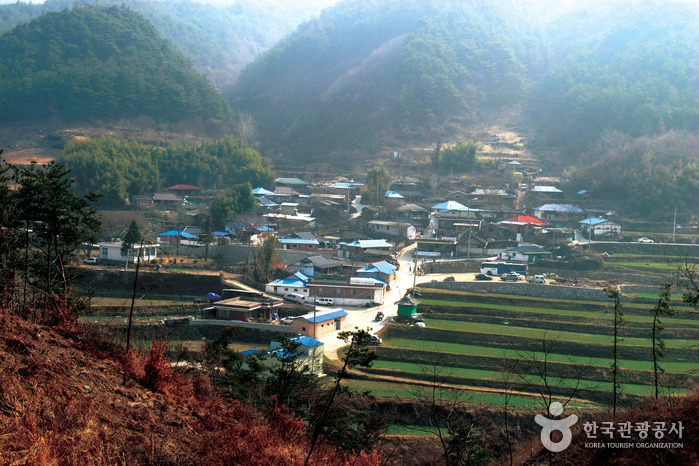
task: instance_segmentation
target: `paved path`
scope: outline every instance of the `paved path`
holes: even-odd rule
[[[407,249],[399,260],[399,267],[396,280],[392,283],[391,288],[386,294],[383,305],[370,308],[348,307],[341,307],[349,313],[344,330],[366,329],[373,334],[381,330],[392,317],[397,315],[397,303],[412,287],[414,282],[418,284],[435,280],[440,281],[449,276],[454,276],[457,281],[472,281],[475,273],[453,274],[435,274],[423,275],[415,277],[412,271],[412,249]],[[344,342],[337,337],[340,331],[317,338],[325,344],[325,355],[330,359],[338,359],[337,350],[345,346]],[[385,316],[383,322],[375,322],[374,318],[379,311],[383,312]]]

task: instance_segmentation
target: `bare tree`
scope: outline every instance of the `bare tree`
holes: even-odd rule
[[[430,430],[439,440],[442,450],[442,457],[447,465],[481,464],[487,461],[490,457],[489,453],[483,448],[481,439],[476,436],[477,432],[472,423],[467,420],[463,415],[470,397],[465,389],[459,386],[454,379],[451,371],[433,361],[420,366],[425,382],[411,387],[409,391],[419,404],[425,408]]]
[[[236,130],[238,137],[248,145],[253,146],[256,141],[257,135],[257,130],[256,123],[253,117],[250,113],[246,112],[241,112],[238,117],[238,120],[236,126]]]

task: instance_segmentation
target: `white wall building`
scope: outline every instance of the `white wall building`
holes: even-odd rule
[[[158,246],[151,244],[134,244],[129,253],[128,261],[134,263],[138,262],[139,250],[140,252],[140,258],[141,262],[151,261],[157,259],[157,254]],[[115,261],[126,262],[127,258],[121,255],[122,242],[106,242],[98,244],[99,248],[99,259],[102,261],[106,260]]]

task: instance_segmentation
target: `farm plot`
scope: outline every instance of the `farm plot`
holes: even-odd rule
[[[371,369],[363,371],[367,377],[399,378],[425,384],[425,366],[439,367],[455,385],[498,392],[514,387],[520,393],[535,393],[549,385],[554,396],[564,398],[570,394],[572,385],[583,389],[576,395],[579,399],[605,406],[610,398],[612,357],[611,318],[604,303],[430,290],[423,290],[422,310],[430,309],[431,313],[424,315],[427,328],[416,328],[394,323],[386,328],[383,345],[379,348],[380,358]],[[625,305],[627,320],[621,350],[620,375],[625,404],[652,393],[653,374],[650,356],[650,326],[649,305]],[[699,320],[697,314],[685,313],[676,318],[663,318],[666,359],[660,363],[664,371],[661,380],[664,392],[682,392],[699,382],[699,362],[698,358]],[[545,358],[550,380],[544,380],[536,373]]]

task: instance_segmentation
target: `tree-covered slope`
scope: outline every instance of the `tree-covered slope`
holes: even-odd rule
[[[699,91],[697,79],[699,48],[699,12],[694,4],[645,2],[628,9],[628,3],[616,4],[603,14],[567,16],[548,26],[548,48],[551,58],[549,70],[535,84],[529,105],[529,112],[548,144],[562,148],[567,153],[575,155],[593,146],[604,130],[616,130],[635,137],[658,135],[670,130],[695,132],[699,126]]]
[[[522,99],[525,89],[527,64],[536,56],[536,45],[527,42],[531,36],[520,28],[500,6],[502,2],[484,2],[478,5],[454,1],[420,1],[375,0],[344,2],[322,13],[319,19],[304,24],[293,34],[244,70],[231,97],[235,106],[252,113],[258,122],[260,131],[272,148],[281,152],[320,156],[325,151],[341,147],[348,149],[375,145],[377,140],[399,136],[436,140],[446,123],[479,120],[482,116]]]
[[[94,139],[75,139],[66,144],[60,158],[76,180],[76,190],[82,194],[93,192],[101,194],[100,205],[112,207],[122,207],[128,204],[130,195],[151,193],[176,184],[192,184],[206,189],[231,187],[239,183],[248,182],[255,186],[272,186],[274,178],[269,160],[261,157],[258,152],[231,137],[225,137],[216,141],[187,146],[157,146],[105,136]]]
[[[292,31],[301,23],[317,15],[324,5],[330,4],[334,0],[297,0],[290,2],[279,0],[238,0],[230,5],[216,5],[189,0],[164,0],[158,1],[132,0],[128,2],[130,8],[142,14],[180,51],[190,58],[199,71],[207,75],[217,87],[224,89],[230,86],[244,66]],[[78,5],[95,4],[90,0],[49,0],[40,4],[23,3],[19,2],[0,6],[0,33],[5,32],[45,12],[58,11]],[[120,5],[124,2],[108,0],[99,2],[100,5]]]
[[[124,7],[80,7],[70,10],[47,13],[0,36],[0,112],[6,121],[34,121],[55,118],[65,121],[79,121],[147,116],[162,121],[198,120],[211,122],[228,120],[229,114],[228,105],[204,77],[195,71],[187,60],[170,46],[144,17]]]

